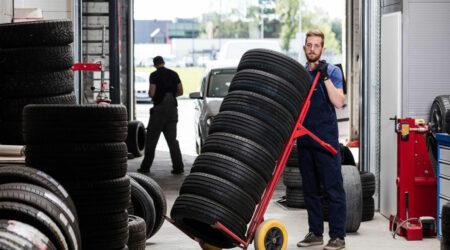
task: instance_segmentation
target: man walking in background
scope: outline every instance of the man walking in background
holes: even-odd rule
[[[325,189],[329,206],[329,232],[330,240],[324,249],[331,250],[341,249],[345,247],[345,239],[346,203],[341,170],[341,162],[339,150],[338,129],[335,108],[343,108],[345,98],[342,87],[342,74],[339,68],[319,59],[325,50],[324,45],[324,34],[318,30],[311,30],[306,35],[306,41],[303,47],[307,60],[306,68],[313,80],[320,71],[320,77],[312,96],[309,109],[303,125],[315,135],[339,151],[335,156],[330,153],[309,136],[299,137],[297,142],[298,146],[300,171],[302,176],[305,200],[308,216],[309,232],[302,241],[298,242],[297,247],[305,247],[323,244],[323,210],[321,201],[322,193],[320,186],[321,182]]]
[[[150,117],[147,129],[145,155],[138,172],[145,173],[149,173],[152,164],[154,159],[156,146],[158,142],[161,132],[163,133],[168,145],[172,162],[172,174],[180,174],[184,172],[184,167],[178,140],[176,140],[178,116],[177,102],[176,97],[183,95],[183,88],[181,82],[177,73],[165,67],[165,62],[161,56],[156,56],[153,60],[156,71],[150,75],[150,84],[149,95],[153,101],[154,107],[150,109]]]

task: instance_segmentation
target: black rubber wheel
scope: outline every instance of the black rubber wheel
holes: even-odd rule
[[[130,199],[130,179],[126,177],[116,179],[97,181],[71,181],[67,180],[64,184],[70,194],[76,205],[78,214],[85,216],[86,215],[93,215],[109,213],[118,213],[124,211],[129,207]]]
[[[441,231],[442,237],[448,240],[450,240],[450,202],[444,203],[441,209]]]
[[[261,196],[265,189],[267,183],[261,175],[253,169],[244,163],[233,158],[225,155],[214,153],[203,153],[196,158],[190,173],[201,172],[211,174],[220,177],[229,181],[240,187],[250,195],[256,203],[259,203]]]
[[[298,118],[290,114],[288,110],[278,103],[269,98],[259,94],[248,91],[241,90],[237,90],[227,94],[223,101],[221,105],[220,111],[226,111],[228,105],[232,105],[238,103],[245,106],[254,108],[259,111],[270,115],[282,123],[287,130],[291,131],[294,125],[294,121]]]
[[[67,240],[58,225],[49,217],[37,209],[31,206],[20,203],[14,202],[0,202],[0,219],[7,220],[16,220],[30,225],[34,227],[40,231],[49,238],[52,243],[54,243],[57,249],[74,249],[69,247]]]
[[[362,185],[363,199],[365,199],[373,196],[375,192],[375,176],[373,173],[369,172],[360,172],[361,184]]]
[[[123,143],[95,143],[65,144],[28,144],[25,150],[26,162],[27,165],[47,172],[59,180],[102,180],[119,178],[124,176],[127,171],[127,145]]]
[[[163,190],[159,184],[149,176],[137,173],[131,172],[127,174],[141,185],[152,198],[154,204],[156,216],[155,217],[155,224],[151,232],[150,237],[154,235],[155,233],[159,231],[165,220],[165,216],[167,212],[167,205],[166,198],[164,194]]]
[[[284,169],[283,174],[283,184],[289,188],[302,188],[302,178],[300,172],[299,166],[295,167],[287,167],[287,165]]]
[[[216,133],[208,136],[202,148],[202,153],[207,152],[218,153],[226,155],[245,163],[259,173],[267,182],[271,179],[276,159],[272,157],[272,155],[260,145],[252,141],[242,137],[227,133]]]
[[[143,156],[145,148],[146,132],[146,130],[144,124],[140,121],[131,121],[129,122],[128,123],[128,134],[126,139],[126,143],[128,148],[128,152],[132,153],[135,157]]]
[[[28,205],[42,212],[54,221],[64,235],[64,237],[70,249],[77,249],[81,248],[81,239],[77,221],[75,221],[75,217],[69,209],[55,196],[51,197],[51,192],[37,186],[23,183],[10,183],[0,185],[0,202],[15,202]],[[56,197],[56,200],[51,199]]]
[[[256,204],[251,197],[244,190],[230,182],[222,178],[209,174],[196,172],[198,173],[192,173],[186,177],[180,189],[180,195],[185,194],[189,194],[198,195],[209,199],[219,203],[220,204],[229,209],[241,217],[247,224],[252,217]]]
[[[342,174],[344,190],[345,190],[347,208],[346,225],[346,232],[356,232],[359,228],[361,221],[362,215],[363,199],[361,181],[360,174],[358,170],[355,166],[347,165],[342,165]]]
[[[74,91],[74,78],[72,70],[62,70],[64,71],[44,72],[32,72],[25,74],[21,73],[17,74],[4,74],[0,76],[0,96],[7,98],[30,97],[63,95]]]
[[[230,92],[242,90],[249,91],[263,95],[271,99],[284,106],[290,112],[294,119],[299,115],[305,93],[301,93],[294,88],[290,83],[281,78],[271,74],[257,70],[242,70],[235,75],[230,86],[229,91]]]
[[[435,134],[438,133],[449,133],[450,131],[450,124],[447,124],[446,114],[447,114],[450,109],[450,95],[441,95],[436,97],[432,104],[430,112],[430,129],[431,133]]]
[[[435,177],[437,177],[437,153],[438,151],[437,140],[434,133],[427,133],[425,136],[426,145],[433,171]]]
[[[143,218],[146,224],[146,235],[149,239],[152,232],[155,222],[156,215],[154,203],[152,198],[142,186],[136,181],[132,178],[130,178],[131,190],[131,201],[133,205],[134,213],[132,214]]]
[[[344,165],[351,165],[356,166],[356,164],[352,153],[349,148],[345,146],[341,143],[340,144],[340,148],[341,160],[341,164]]]
[[[278,76],[288,81],[302,93],[307,93],[311,82],[310,76],[302,65],[296,60],[279,52],[266,49],[253,49],[247,51],[242,57],[238,66],[238,72],[244,69],[255,69],[267,72]]]
[[[235,243],[231,236],[224,234],[221,230],[210,227],[218,221],[239,237],[243,238],[246,231],[246,224],[240,217],[230,210],[216,202],[200,196],[188,194],[184,194],[179,196],[175,201],[171,211],[171,218],[174,219],[177,225],[187,232],[209,244],[222,248],[233,248]]]
[[[22,116],[23,111],[25,106],[29,104],[76,104],[76,98],[74,94],[71,93],[69,94],[53,96],[48,96],[25,98],[19,98],[15,99],[11,98],[4,99],[0,102],[2,106],[1,113],[3,119],[13,121],[22,121],[23,117]]]
[[[288,188],[290,187],[286,188],[286,204],[288,207],[299,208],[304,208],[306,207],[304,198],[303,189],[299,188]]]
[[[12,249],[16,250],[29,249],[35,250],[42,249],[53,250],[57,250],[53,243],[44,234],[34,227],[30,225],[14,220],[0,220],[0,249],[7,250]]]
[[[131,215],[129,215],[129,220],[128,224],[129,230],[129,236],[127,244],[129,250],[145,250],[146,244],[146,225],[145,221],[141,218],[137,216]]]
[[[288,167],[292,167],[299,168],[298,154],[298,150],[297,143],[295,140],[295,142],[292,149],[288,159],[286,163],[287,168]]]
[[[12,166],[0,166],[0,184],[16,182],[33,184],[44,188],[50,190],[54,194],[60,198],[69,208],[76,218],[78,218],[76,209],[73,201],[69,194],[63,186],[57,181],[53,178],[47,174],[39,170],[29,167],[14,165]]]
[[[40,46],[50,46],[67,45],[73,42],[74,36],[72,22],[69,20],[47,20],[43,21],[39,21],[15,23],[6,23],[0,25],[0,48],[17,47]]]
[[[363,206],[362,217],[361,221],[363,222],[372,220],[374,216],[375,204],[373,197],[369,197],[367,198],[363,198]]]
[[[70,45],[64,46],[53,46],[31,47],[18,48],[4,49],[0,49],[0,72],[16,73],[23,72],[57,71],[70,69],[73,64],[73,53]]]
[[[262,146],[267,150],[270,151],[273,157],[278,157],[281,152],[284,143],[279,135],[273,131],[271,127],[262,121],[258,119],[242,113],[230,111],[223,111],[214,117],[214,119],[209,130],[209,134],[213,134],[217,132],[225,132],[241,136],[256,142]]]

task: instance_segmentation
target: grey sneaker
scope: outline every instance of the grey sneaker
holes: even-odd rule
[[[314,232],[309,232],[302,241],[298,242],[297,245],[299,247],[307,247],[317,245],[322,245],[323,243],[323,236],[318,236],[313,233]]]
[[[328,243],[324,248],[324,250],[337,250],[345,248],[345,240],[342,238],[331,238]]]

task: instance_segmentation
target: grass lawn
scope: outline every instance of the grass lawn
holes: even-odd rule
[[[200,85],[204,72],[204,68],[202,67],[184,67],[182,68],[169,68],[171,69],[178,73],[179,76],[183,86],[184,94],[183,92],[183,97],[188,97],[190,92],[197,91],[199,90]],[[135,70],[137,72],[151,72],[155,71],[155,67],[136,67]]]

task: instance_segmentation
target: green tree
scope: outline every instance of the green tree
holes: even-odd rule
[[[280,37],[282,41],[281,44],[283,50],[288,51],[290,47],[290,42],[295,36],[298,30],[298,22],[299,18],[298,16],[299,0],[277,0],[277,4],[276,11],[280,16],[280,18],[282,25]]]

